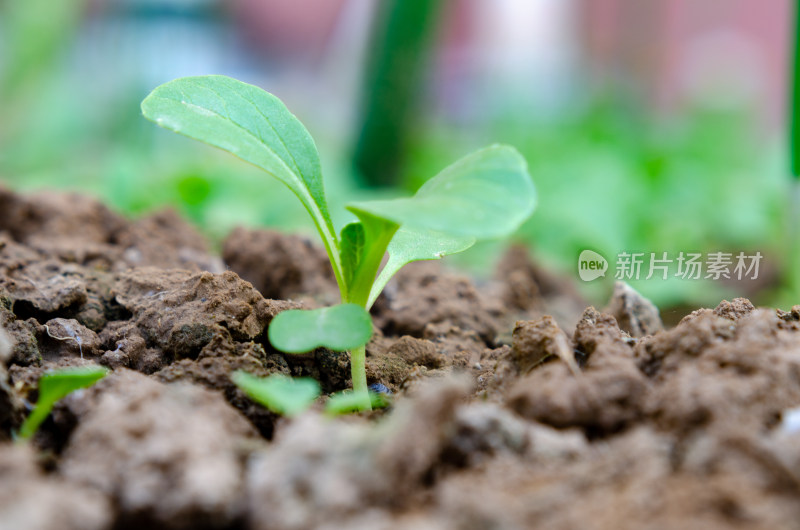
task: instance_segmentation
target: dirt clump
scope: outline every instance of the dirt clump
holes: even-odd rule
[[[535,367],[549,358],[571,359],[574,364],[574,354],[567,335],[561,330],[553,317],[547,316],[535,321],[518,321],[513,331],[513,340],[511,352],[512,359],[521,373],[528,373]]]
[[[229,403],[247,417],[265,438],[271,438],[277,415],[250,400],[231,380],[231,375],[239,370],[261,377],[276,373],[284,375],[293,375],[290,366],[282,355],[267,352],[262,345],[252,342],[235,342],[228,333],[218,333],[205,345],[196,359],[182,359],[174,362],[155,373],[154,377],[163,382],[172,383],[180,381],[190,382],[222,393]]]
[[[80,420],[65,451],[60,471],[66,479],[101,492],[113,500],[126,524],[136,521],[143,525],[153,524],[163,528],[191,528],[197,525],[218,527],[231,524],[242,516],[243,468],[248,442],[256,437],[252,426],[231,408],[218,394],[190,385],[164,385],[135,372],[124,370],[107,377],[83,395],[83,403],[72,403]]]
[[[720,529],[740,526],[750,528],[792,528],[799,512],[792,490],[781,488],[778,493],[770,487],[776,483],[769,470],[736,451],[710,440],[718,465],[694,466],[674,465],[673,443],[652,430],[642,426],[568,460],[522,462],[509,458],[498,461],[490,468],[469,470],[462,474],[449,476],[436,492],[435,509],[431,510],[456,528],[472,528],[477,520],[484,527],[509,528],[691,528]],[[575,505],[575,498],[581,498],[579,509]]]
[[[11,386],[7,372],[6,365],[11,358],[13,346],[13,341],[7,332],[0,325],[0,441],[11,439],[11,431],[20,424],[22,415],[22,404],[17,394]]]
[[[615,285],[611,300],[603,312],[614,316],[620,328],[628,333],[633,337],[641,337],[653,334],[663,329],[663,327],[658,310],[655,305],[636,291],[626,283],[617,281]]]
[[[464,463],[467,454],[473,456],[506,452],[521,454],[528,450],[531,436],[526,425],[507,413],[492,414],[474,407],[462,410],[462,403],[468,396],[470,383],[464,379],[445,379],[421,387],[414,398],[405,402],[387,418],[373,428],[364,423],[327,422],[315,414],[307,414],[279,433],[272,447],[252,458],[248,474],[250,513],[253,528],[320,528],[355,527],[373,520],[387,525],[396,510],[412,508],[428,481]]]
[[[137,333],[143,337],[148,346],[160,348],[167,359],[196,358],[204,346],[210,342],[214,335],[224,329],[236,340],[249,341],[259,336],[274,315],[284,309],[298,306],[289,302],[267,300],[247,282],[231,272],[216,274],[208,272],[192,273],[188,271],[150,268],[133,270],[122,274],[114,289],[116,301],[132,314],[131,321]]]
[[[167,268],[181,268],[219,272],[224,270],[219,259],[212,256],[203,237],[172,210],[163,210],[131,222],[110,210],[99,202],[84,195],[44,191],[29,195],[20,195],[0,187],[0,211],[5,212],[0,221],[0,234],[7,233],[13,241],[29,249],[26,257],[30,258],[32,252],[66,263],[75,263],[103,270],[124,270],[132,267],[149,265]]]
[[[445,358],[443,354],[439,352],[433,343],[424,339],[418,339],[408,336],[403,336],[389,347],[389,353],[394,353],[410,365],[415,365],[424,366],[431,369],[440,368],[445,364]]]
[[[493,307],[489,300],[485,299],[466,277],[450,273],[444,273],[437,262],[417,262],[409,265],[401,270],[389,283],[373,307],[372,311],[376,325],[387,335],[408,335],[419,338],[423,336],[426,326],[430,324],[447,324],[461,329],[474,331],[484,342],[492,344],[499,328],[499,310]]]
[[[581,356],[581,373],[574,374],[565,363],[547,363],[512,384],[508,394],[508,405],[521,415],[558,428],[580,427],[593,436],[613,434],[641,418],[644,399],[650,387],[645,376],[637,367],[628,336],[621,331],[612,317],[589,308],[585,312],[574,333],[571,350],[577,350]]]
[[[113,241],[116,246],[124,249],[122,255],[125,265],[124,269],[136,267],[149,266],[170,269],[177,268],[191,270],[201,270],[216,273],[224,272],[226,268],[221,258],[210,253],[205,238],[183,219],[173,209],[164,209],[125,224],[123,229],[114,234]],[[124,270],[118,265],[117,270]]]
[[[3,444],[0,448],[0,526],[5,529],[24,530],[101,530],[110,528],[113,517],[112,505],[105,496],[89,488],[76,485],[56,476],[45,475],[37,465],[35,452],[32,448],[23,445]]]
[[[280,299],[292,299],[311,296],[322,297],[320,301],[329,305],[338,302],[338,290],[334,276],[325,251],[305,238],[263,229],[251,230],[240,227],[233,230],[223,243],[222,256],[227,266],[245,280],[250,282],[265,298]]]
[[[733,322],[712,312],[705,312],[683,323],[666,333],[665,343],[685,346],[674,348],[664,360],[653,378],[661,384],[648,400],[648,411],[662,427],[679,433],[701,428],[706,430],[720,428],[732,423],[743,429],[762,431],[777,424],[781,411],[800,403],[800,335],[797,330],[784,329],[782,320],[773,310],[755,309]],[[642,352],[661,355],[664,343],[660,340],[649,348],[647,343],[638,345]],[[699,349],[697,338],[702,332],[705,336]],[[659,340],[658,334],[651,342]]]
[[[748,315],[754,311],[755,307],[749,300],[742,298],[737,298],[730,302],[724,299],[714,310],[714,314],[736,321]]]
[[[46,353],[43,354],[45,358],[54,360],[68,355],[78,355],[82,358],[96,356],[100,347],[100,340],[96,333],[82,325],[75,319],[54,318],[49,320],[38,329],[37,341]]]

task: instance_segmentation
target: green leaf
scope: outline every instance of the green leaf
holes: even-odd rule
[[[319,347],[326,347],[335,351],[343,351],[365,345],[373,335],[372,322],[369,313],[361,306],[354,304],[343,304],[314,310],[289,310],[281,312],[271,321],[268,332],[270,343],[278,350],[289,353],[304,353]]]
[[[364,410],[362,396],[349,390],[345,390],[331,395],[325,406],[325,412],[330,415],[340,415]],[[369,392],[369,397],[372,408],[383,408],[389,405],[390,401],[384,394],[373,392]]]
[[[232,376],[232,381],[252,399],[272,411],[285,416],[294,416],[305,411],[310,407],[320,394],[320,386],[316,380],[309,378],[292,378],[277,374],[273,374],[265,378],[257,377],[245,372],[237,371]]]
[[[321,235],[341,286],[341,272],[338,253],[338,243],[326,202],[318,153],[312,138],[305,128],[278,98],[259,88],[225,76],[215,75],[179,78],[157,87],[143,101],[141,106],[144,116],[160,126],[225,150],[244,160],[261,168],[286,184],[297,196],[311,215]]]
[[[52,410],[53,406],[61,399],[76,390],[91,386],[109,372],[106,368],[99,366],[86,366],[88,367],[65,368],[43,375],[39,380],[39,397],[36,407],[20,428],[18,439],[29,439],[36,431]]]
[[[387,248],[389,244],[399,227],[396,223],[374,215],[368,212],[358,212],[363,232],[363,245],[356,268],[353,272],[351,281],[347,285],[347,296],[346,301],[366,308],[369,296]]]
[[[374,282],[369,297],[367,308],[371,307],[375,300],[394,274],[409,262],[440,259],[446,255],[458,253],[466,250],[475,244],[476,238],[469,236],[455,236],[429,230],[401,228],[394,236],[388,247],[389,259]]]
[[[535,208],[536,200],[535,190],[524,159],[513,147],[494,145],[470,154],[448,167],[424,184],[413,197],[352,203],[347,208],[360,217],[365,213],[394,222],[406,228],[429,230],[460,236],[474,237],[480,239],[504,236],[516,230]]]
[[[351,285],[353,281],[353,277],[363,255],[365,244],[365,236],[364,225],[359,222],[354,222],[346,225],[341,232],[341,249],[340,251],[343,273],[346,285]]]

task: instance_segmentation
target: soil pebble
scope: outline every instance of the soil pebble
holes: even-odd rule
[[[513,360],[521,373],[528,373],[535,367],[549,358],[571,359],[574,364],[574,354],[567,335],[561,330],[553,317],[546,316],[536,321],[518,321],[513,331],[513,340],[511,352]]]
[[[612,297],[604,312],[614,316],[621,328],[633,337],[641,337],[653,334],[663,329],[663,327],[658,310],[655,305],[627,284],[623,282],[617,281],[614,286]]]

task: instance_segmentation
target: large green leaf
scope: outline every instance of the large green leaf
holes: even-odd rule
[[[289,353],[305,353],[319,347],[326,347],[335,351],[345,351],[365,345],[373,335],[372,322],[369,313],[362,307],[356,304],[342,304],[314,310],[289,310],[281,312],[271,321],[268,331],[270,343],[278,350]]]
[[[36,407],[20,428],[18,438],[23,439],[30,438],[36,431],[42,422],[47,418],[56,402],[76,390],[90,386],[107,374],[109,370],[100,366],[85,366],[87,367],[66,368],[43,375],[39,380],[39,396]]]
[[[516,230],[535,208],[536,200],[535,190],[524,159],[514,148],[502,145],[494,145],[470,154],[448,167],[424,184],[413,197],[353,203],[347,207],[360,218],[367,214],[391,221],[406,228],[429,230],[460,236],[474,237],[480,239],[504,236]]]
[[[466,250],[475,244],[476,238],[469,236],[455,236],[429,230],[402,228],[396,232],[388,247],[389,258],[373,284],[367,305],[367,309],[372,306],[375,300],[394,274],[407,264],[415,261],[440,259],[446,255],[458,253]]]
[[[294,416],[308,409],[320,394],[320,384],[312,378],[290,378],[276,373],[264,378],[257,377],[245,372],[239,371],[233,374],[232,381],[252,399],[272,411],[285,416]]]
[[[157,87],[143,101],[141,107],[145,117],[163,127],[223,149],[263,169],[286,184],[298,197],[311,215],[329,252],[338,280],[340,275],[337,241],[326,203],[318,153],[312,138],[305,128],[278,98],[259,88],[225,76],[207,76],[179,78]]]

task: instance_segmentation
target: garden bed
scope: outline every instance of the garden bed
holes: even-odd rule
[[[512,249],[500,263],[495,279],[478,285],[433,263],[414,263],[398,274],[372,309],[377,332],[367,347],[367,382],[390,390],[394,404],[386,411],[330,419],[318,407],[294,419],[282,419],[249,400],[228,378],[233,371],[315,377],[327,393],[347,388],[351,376],[348,356],[321,349],[305,355],[284,355],[271,348],[264,332],[273,316],[287,308],[323,306],[337,301],[337,287],[323,251],[305,239],[264,230],[237,229],[225,240],[221,258],[211,253],[202,237],[169,210],[130,222],[85,196],[48,193],[23,197],[0,189],[0,323],[7,333],[0,341],[0,527],[17,529],[182,528],[792,528],[800,518],[800,434],[793,433],[783,414],[800,403],[800,306],[788,312],[756,308],[743,298],[693,312],[672,329],[661,331],[656,312],[634,293],[620,286],[606,314],[587,307],[568,282],[540,270],[521,248]],[[114,369],[105,379],[62,400],[29,446],[10,443],[10,436],[37,397],[37,380],[46,369],[94,363]]]

